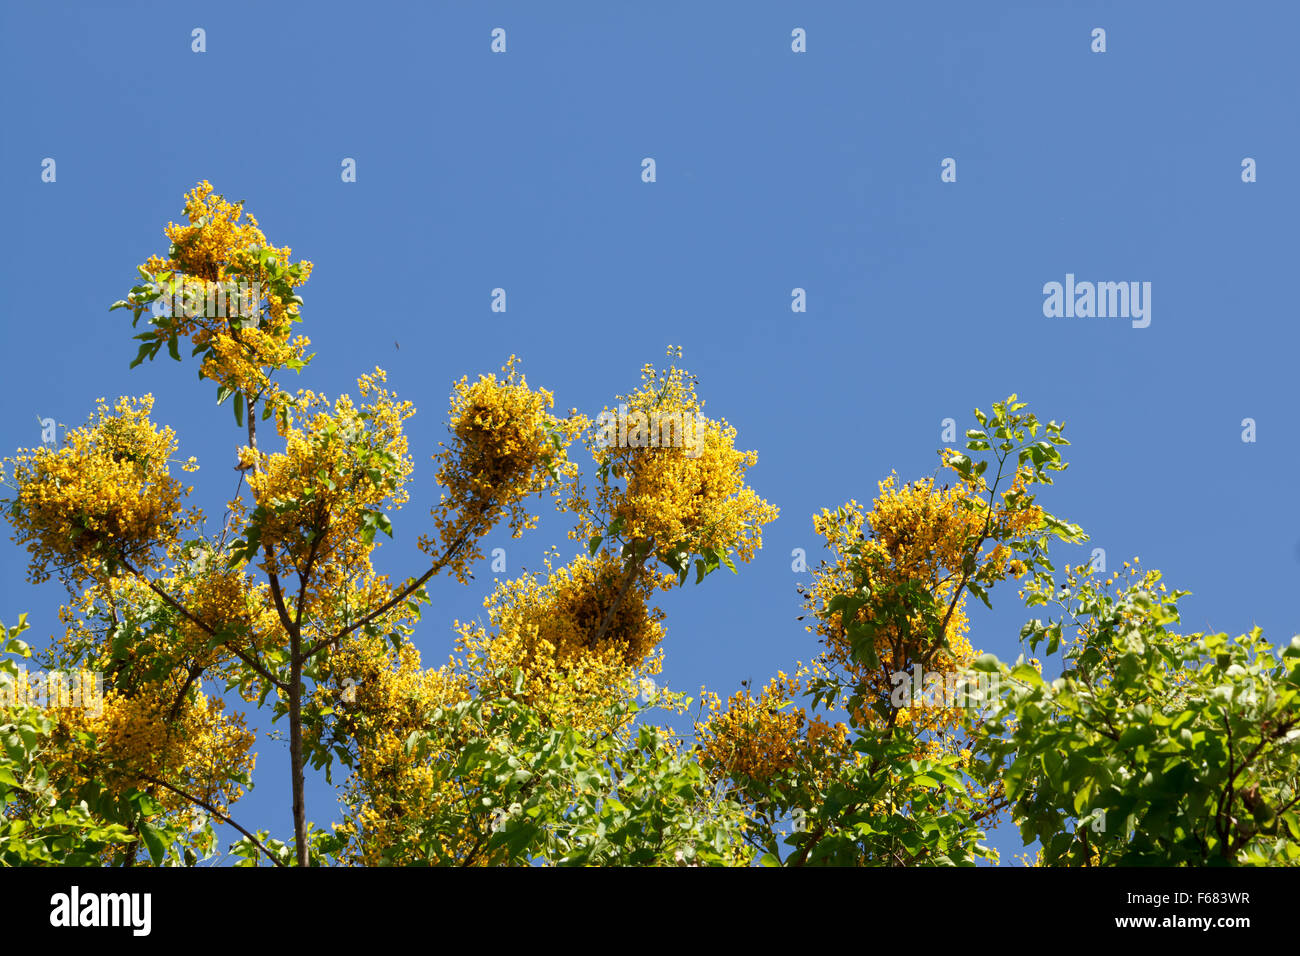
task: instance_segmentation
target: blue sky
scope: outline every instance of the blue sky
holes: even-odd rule
[[[530,383],[555,390],[557,408],[594,412],[638,383],[640,367],[679,343],[713,414],[727,418],[759,456],[751,483],[782,512],[753,565],[667,597],[666,679],[676,689],[730,692],[817,653],[799,622],[792,548],[818,555],[809,515],[852,498],[868,502],[891,469],[905,480],[933,473],[944,417],[971,428],[970,410],[1017,392],[1042,417],[1066,421],[1071,465],[1041,502],[1092,535],[1088,548],[1058,548],[1058,567],[1104,546],[1111,567],[1135,555],[1193,595],[1183,604],[1186,628],[1241,632],[1258,623],[1278,645],[1300,630],[1294,598],[1300,565],[1300,505],[1287,488],[1298,469],[1294,275],[1297,131],[1295,5],[1063,3],[341,4],[7,2],[0,10],[0,77],[6,92],[0,142],[1,253],[8,296],[0,434],[3,453],[40,442],[39,416],[78,425],[100,397],[153,392],[157,416],[205,466],[195,477],[197,499],[219,518],[241,434],[190,365],[162,359],[133,371],[130,321],[106,309],[135,283],[135,264],[166,249],[163,224],[181,218],[182,194],[203,178],[256,214],[270,239],[315,264],[301,326],[318,355],[299,383],[336,396],[378,364],[419,411],[409,430],[418,470],[380,567],[402,577],[423,567],[415,544],[437,495],[428,458],[444,434],[449,384],[521,356]],[[1076,280],[1151,282],[1151,325],[1140,330],[1121,318],[1045,318],[1043,285]],[[0,541],[0,615],[7,624],[27,609],[37,640],[56,631],[60,587],[24,583],[25,554]],[[416,640],[430,665],[452,649],[451,619],[475,616],[493,578],[485,566],[468,588],[441,581]],[[261,741],[257,789],[237,806],[241,823],[290,835],[285,745]],[[1025,613],[1011,589],[971,613],[974,646],[1013,658]],[[507,547],[508,576],[537,567],[548,545],[567,547],[564,525],[550,520],[520,542],[496,533],[485,544]],[[323,780],[308,789],[311,817],[326,822],[336,809]],[[1021,845],[1009,826],[994,837],[1007,860]],[[489,311],[495,287],[507,290],[507,313]],[[956,159],[957,182],[940,182],[940,162]],[[807,30],[807,53],[791,51],[792,29]],[[793,288],[806,289],[807,313],[791,312]],[[340,181],[343,158],[356,159],[357,182]],[[642,158],[656,159],[657,182],[641,181]],[[495,27],[506,29],[506,53],[490,52]],[[1256,160],[1258,182],[1242,182],[1243,158]],[[193,28],[206,30],[206,53],[191,52]],[[1106,29],[1106,52],[1090,50],[1095,27]],[[44,158],[56,160],[57,181],[41,182]],[[1242,419],[1255,419],[1257,441],[1242,442]]]

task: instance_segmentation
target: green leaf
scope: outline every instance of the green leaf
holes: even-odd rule
[[[159,865],[165,857],[168,840],[164,831],[149,821],[140,821],[139,830],[154,864]]]
[[[1156,729],[1149,725],[1136,725],[1127,727],[1120,737],[1118,742],[1119,748],[1130,749],[1149,744],[1154,741],[1157,735]]]
[[[233,406],[235,419],[237,426],[242,427],[244,423],[243,421],[244,415],[244,397],[242,392],[236,392]]]
[[[140,345],[136,358],[130,364],[129,368],[134,368],[142,364],[146,357],[151,357],[157,350],[156,340],[152,342],[147,341]]]

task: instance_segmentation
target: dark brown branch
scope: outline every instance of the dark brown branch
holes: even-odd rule
[[[284,866],[283,862],[276,857],[259,839],[227,815],[222,813],[208,803],[181,790],[164,781],[147,775],[145,779],[170,791],[207,811],[214,816],[236,829],[261,849],[276,866]]]
[[[120,561],[127,570],[138,577],[153,591],[190,621],[206,633],[215,637],[214,629],[197,618],[175,599],[119,556]],[[233,645],[229,640],[222,643],[242,661],[275,686],[287,691],[287,685],[278,679],[257,661]]]
[[[628,557],[625,568],[624,579],[613,603],[606,609],[601,622],[591,642],[594,645],[598,644],[604,637],[612,623],[615,615],[624,602],[639,571],[653,549],[653,539],[647,539],[644,543],[644,551],[639,550],[636,542],[632,542],[632,552]]]
[[[167,718],[168,723],[175,720],[190,688],[203,672],[204,668],[196,662],[188,668],[187,677],[180,690],[174,703],[170,709]]]
[[[303,660],[308,660],[325,647],[335,644],[348,634],[385,613],[413,593],[443,568],[466,542],[473,526],[467,526],[437,562],[427,571],[404,588],[390,599],[352,624],[345,627],[333,635],[322,639],[308,649],[303,655]]]

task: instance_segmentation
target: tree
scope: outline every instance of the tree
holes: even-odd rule
[[[686,736],[653,721],[689,713],[691,699],[659,686],[665,617],[657,596],[752,561],[777,510],[746,483],[757,454],[737,448],[735,428],[705,414],[696,379],[671,360],[595,418],[553,415],[553,393],[529,385],[512,355],[498,373],[452,384],[447,439],[433,456],[443,493],[417,543],[428,562],[398,581],[375,569],[374,554],[405,503],[413,462],[403,426],[416,409],[389,390],[381,368],[358,377],[356,398],[283,388],[283,373],[309,368],[308,339],[294,335],[312,266],[269,244],[255,219],[201,182],[186,198],[186,223],[168,225],[169,251],[139,266],[141,282],[111,308],[130,310],[140,346],[133,369],[162,350],[180,362],[182,339],[241,430],[234,487],[219,528],[211,527],[176,471],[195,473],[197,460],[177,458],[178,436],[152,422],[153,396],[105,401],[56,448],[25,449],[7,460],[5,514],[28,555],[31,581],[57,576],[68,590],[63,633],[41,656],[45,693],[31,694],[24,618],[0,635],[0,863],[194,864],[215,854],[215,820],[242,833],[230,851],[245,864],[593,865],[968,865],[996,859],[986,831],[1008,815],[1047,865],[1295,863],[1299,858],[1300,638],[1279,655],[1260,635],[1176,634],[1177,600],[1151,571],[1116,590],[1068,567],[1059,586],[1048,545],[1087,540],[1081,529],[1047,512],[1037,498],[1065,466],[1063,426],[1041,421],[1014,395],[976,415],[963,452],[945,449],[935,475],[905,484],[887,476],[869,510],[853,501],[812,518],[829,551],[801,597],[817,655],[725,701],[707,692]],[[548,553],[543,570],[498,583],[480,621],[456,622],[454,651],[444,665],[426,668],[413,638],[439,572],[468,582],[486,534],[502,524],[517,538],[536,526],[535,498],[570,516],[574,556]],[[265,707],[288,726],[291,840],[241,826],[233,810],[252,780],[254,738],[239,705]],[[1014,579],[1029,607],[1057,604],[1059,619],[1028,622],[1021,638],[1059,658],[1060,678],[1048,679],[1036,657],[1006,664],[972,646],[966,597],[986,603]],[[342,823],[317,827],[304,802],[306,773],[344,774]],[[94,706],[50,692],[53,673],[96,673]]]
[[[1296,865],[1300,860],[1300,709],[1300,636],[1279,653],[1256,629],[1234,639],[1223,633],[1183,635],[1170,629],[1179,622],[1178,602],[1187,592],[1168,592],[1158,571],[1139,572],[1136,559],[1117,581],[1067,568],[1062,587],[1045,578],[1027,588],[1030,606],[1054,604],[1063,612],[1055,621],[1030,620],[1023,633],[1032,650],[1045,645],[1048,654],[1061,656],[1062,676],[1049,682],[1032,662],[982,662],[1006,687],[979,743],[982,776],[1002,780],[1025,840],[1041,841],[1040,860],[1047,865]]]
[[[616,443],[584,416],[555,417],[551,392],[530,388],[511,357],[502,373],[456,383],[449,413],[449,440],[434,457],[444,494],[420,543],[430,565],[398,583],[374,570],[378,531],[390,537],[412,464],[402,424],[415,410],[387,390],[382,369],[358,378],[358,399],[284,390],[278,376],[308,367],[307,338],[292,335],[312,266],[269,244],[255,219],[203,183],[186,196],[186,224],[168,226],[169,252],[138,267],[141,281],[115,306],[147,320],[133,368],[166,348],[178,362],[182,338],[248,438],[237,450],[240,477],[221,530],[212,530],[175,476],[176,435],[151,423],[152,396],[100,405],[95,420],[69,433],[63,447],[28,450],[13,458],[9,522],[29,552],[32,581],[59,574],[73,597],[62,613],[67,632],[49,653],[51,665],[95,668],[108,677],[102,714],[52,709],[62,780],[74,793],[92,789],[147,798],[154,817],[135,826],[156,863],[208,851],[213,816],[224,821],[252,777],[251,738],[240,715],[225,713],[225,696],[271,706],[276,720],[288,717],[294,853],[264,833],[246,835],[236,852],[304,865],[333,856],[367,862],[415,857],[476,862],[497,857],[475,815],[448,836],[446,820],[495,765],[466,761],[509,726],[560,735],[567,762],[614,760],[624,768],[621,787],[652,777],[674,793],[689,785],[709,793],[667,735],[633,729],[628,703],[640,679],[658,671],[661,612],[649,605],[654,593],[680,584],[693,558],[698,576],[751,558],[776,512],[743,483],[755,455],[734,449],[735,429],[703,417],[693,381],[675,366],[659,373],[647,365],[642,387],[623,399],[636,427]],[[425,584],[441,571],[466,581],[484,535],[503,521],[517,538],[537,523],[526,499],[545,494],[577,516],[574,533],[590,550],[547,577],[506,583],[493,600],[489,625],[462,629],[460,658],[426,671],[409,636],[429,599]],[[346,825],[329,834],[310,825],[304,799],[306,766],[329,774],[337,761],[350,770]],[[566,448],[581,434],[597,460],[595,495],[585,490]],[[412,821],[439,813],[443,844],[403,845]],[[267,448],[258,420],[275,426],[277,450]],[[590,770],[568,783],[584,799]],[[139,840],[130,841],[117,859],[133,863]],[[600,814],[615,813],[614,798],[600,798]],[[569,806],[551,791],[548,805]]]
[[[1057,446],[1068,444],[1057,422],[1041,423],[1013,395],[988,414],[975,410],[981,428],[967,432],[967,451],[990,453],[978,460],[947,449],[940,460],[951,482],[937,488],[934,477],[898,487],[893,476],[881,482],[872,510],[865,514],[855,500],[813,519],[831,551],[804,597],[824,650],[812,664],[775,679],[756,698],[747,690],[732,697],[725,711],[715,697],[700,731],[707,766],[738,789],[754,822],[754,848],[768,864],[954,865],[996,857],[981,841],[1006,800],[999,780],[978,781],[971,774],[981,689],[970,679],[976,656],[968,640],[964,602],[968,592],[989,603],[989,592],[1004,579],[1049,571],[1048,539],[1081,540],[1083,532],[1037,506],[1033,487],[1052,484],[1051,473],[1066,468]],[[840,708],[849,719],[834,726],[814,712],[820,707]],[[811,698],[808,711],[793,702],[801,695]]]
[[[0,809],[0,866],[43,864],[89,865],[111,855],[115,847],[136,841],[128,825],[110,820],[123,817],[151,839],[162,839],[162,832],[149,827],[147,819],[157,808],[138,790],[117,801],[114,794],[98,787],[78,796],[60,787],[45,759],[50,752],[54,722],[43,707],[29,702],[25,669],[14,661],[30,658],[31,650],[19,637],[28,627],[23,614],[15,627],[0,629],[0,694]]]
[[[1046,552],[1051,538],[1085,541],[1082,530],[1040,509],[1029,490],[1066,466],[1056,447],[1067,443],[1055,422],[1042,426],[1012,395],[966,435],[968,452],[991,452],[997,464],[992,485],[982,480],[991,463],[948,451],[943,461],[956,480],[937,489],[932,478],[898,488],[890,477],[867,515],[855,502],[813,519],[834,555],[818,571],[805,603],[826,651],[792,677],[781,674],[755,697],[747,688],[722,708],[716,698],[701,729],[705,764],[717,778],[732,781],[753,825],[745,835],[767,864],[953,865],[996,857],[982,842],[989,823],[1008,814],[1044,865],[1295,865],[1300,858],[1300,637],[1279,653],[1256,629],[1245,635],[1175,633],[1181,592],[1167,593],[1159,575],[1126,563],[1127,585],[1067,566],[1060,586]],[[996,583],[1024,578],[1020,595],[1029,607],[1056,604],[1060,618],[1028,621],[1020,637],[1059,659],[1061,677],[1045,678],[1042,661],[1022,655],[1013,665],[974,651],[965,636],[964,592],[987,600]],[[834,726],[812,712],[838,701],[850,720]],[[994,496],[1008,465],[1016,470],[1000,501]],[[800,694],[812,699],[808,712],[794,703]]]

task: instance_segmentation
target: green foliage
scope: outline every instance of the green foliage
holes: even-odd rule
[[[1153,572],[1113,594],[1090,578],[1057,591],[1050,585],[1033,590],[1029,604],[1059,603],[1075,638],[1063,642],[1061,621],[1031,621],[1023,631],[1032,648],[1061,649],[1062,676],[1050,682],[1022,657],[1015,665],[996,664],[1005,690],[982,734],[982,771],[987,782],[1002,781],[1026,843],[1040,840],[1046,865],[1176,865],[1295,864],[1300,861],[1300,777],[1300,637],[1278,654],[1257,629],[1234,639],[1223,633],[1183,636],[1169,629],[1178,622],[1177,602],[1183,593],[1157,590],[1158,573]]]
[[[764,865],[901,866],[969,866],[997,859],[997,853],[984,843],[986,836],[983,810],[974,802],[956,755],[942,754],[932,758],[917,758],[923,739],[902,726],[889,732],[859,728],[852,747],[854,757],[839,765],[830,786],[811,785],[807,777],[798,774],[772,782],[760,805],[771,824],[760,862]],[[783,851],[777,841],[779,818],[791,823],[782,843],[793,850]]]
[[[24,613],[16,626],[5,629],[0,623],[0,866],[96,864],[137,842],[136,832],[141,835],[154,862],[163,862],[171,835],[148,821],[156,808],[145,794],[135,792],[118,801],[97,788],[82,788],[88,792],[75,793],[66,788],[64,780],[52,779],[44,758],[55,723],[40,708],[21,702],[15,688],[20,669],[16,659],[30,659],[30,649],[19,637],[28,627]]]
[[[415,850],[418,861],[434,865],[726,865],[746,862],[740,835],[746,821],[739,805],[720,794],[699,764],[667,730],[635,720],[641,709],[631,700],[617,705],[608,718],[618,732],[582,733],[570,727],[549,727],[537,712],[514,700],[475,698],[437,713],[426,730],[412,733],[405,746],[416,755],[443,751],[448,739],[457,741],[456,758],[433,763],[434,773],[457,781],[466,798],[425,819],[407,819],[403,852]],[[467,832],[475,835],[466,852],[459,836]],[[444,846],[462,848],[454,855],[445,855]]]

